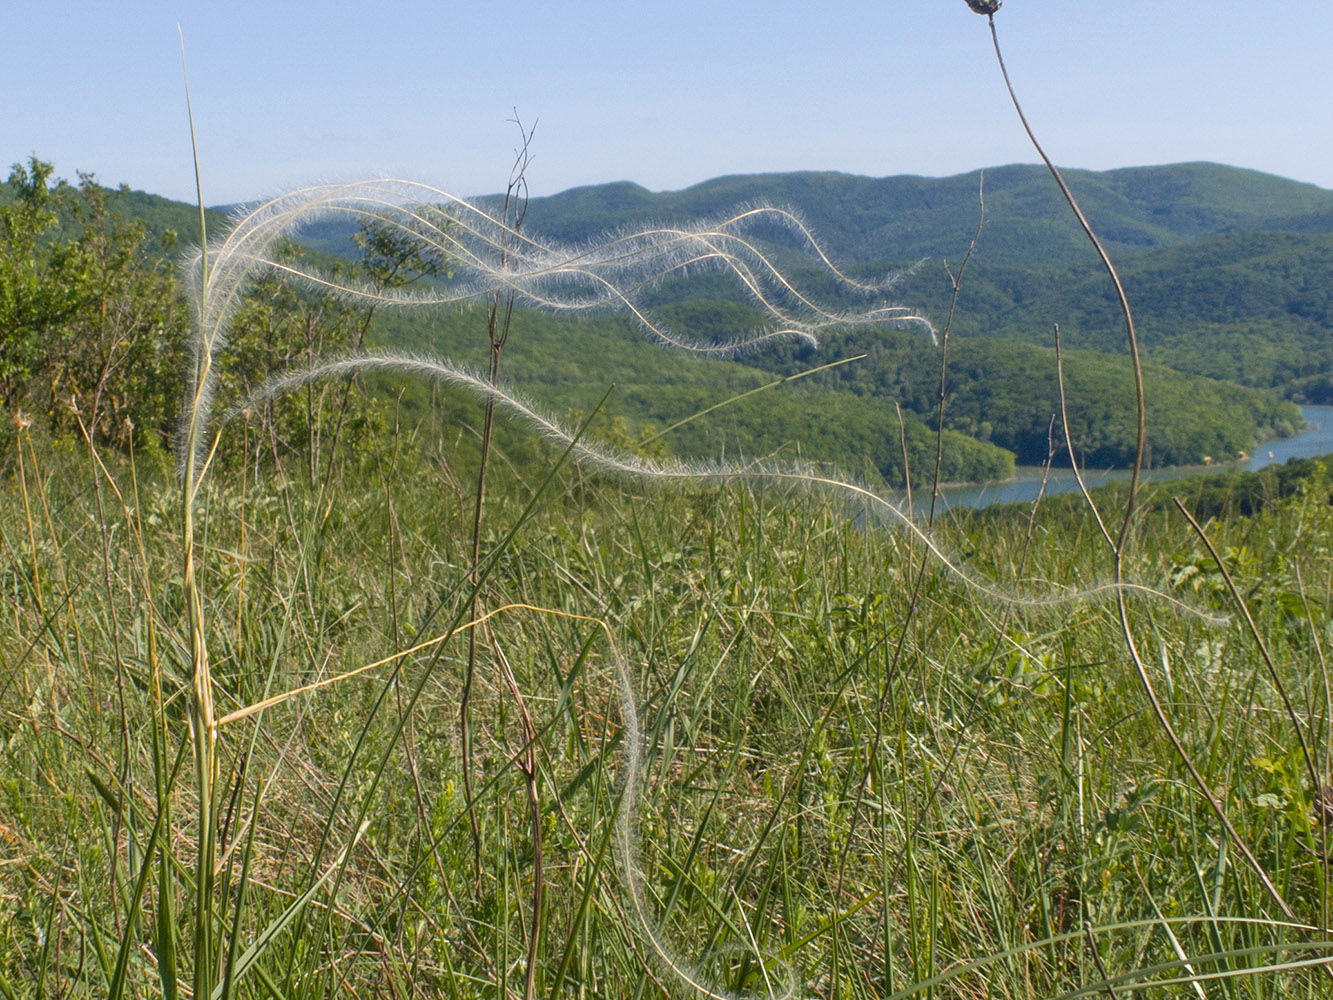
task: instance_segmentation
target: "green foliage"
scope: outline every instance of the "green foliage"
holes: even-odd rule
[[[1333,234],[1281,233],[1233,233],[1203,238],[1185,245],[1124,256],[1119,266],[1125,288],[1132,301],[1145,357],[1185,372],[1298,394],[1300,381],[1324,374],[1333,360],[1329,334],[1333,327],[1333,303],[1322,277],[1333,264]],[[965,336],[1001,337],[1049,344],[1052,322],[1058,322],[1068,346],[1119,354],[1124,350],[1116,303],[1107,291],[1104,274],[1093,264],[1040,263],[1020,268],[997,265],[985,254],[968,273],[958,331]],[[904,293],[929,302],[941,297],[920,274],[906,278]]]
[[[244,398],[270,377],[290,367],[346,351],[356,344],[362,324],[362,312],[328,296],[313,296],[298,290],[274,273],[255,283],[235,317],[219,383],[227,398]],[[326,383],[280,401],[265,401],[257,412],[246,416],[256,423],[257,434],[250,439],[255,447],[268,454],[280,469],[293,460],[313,479],[318,473],[321,447],[337,421],[338,387]],[[366,413],[358,413],[351,431],[358,440],[382,427]],[[301,249],[290,244],[279,253],[279,260],[300,256]],[[232,434],[224,456],[238,445],[242,435]],[[357,393],[358,410],[367,403],[361,393]]]
[[[670,453],[655,425],[646,424],[636,431],[623,416],[610,417],[601,410],[587,427],[585,437],[609,447],[612,451],[639,455],[652,460],[661,460],[669,457]],[[569,411],[565,420],[566,425],[573,428],[583,427],[588,420],[588,414],[576,408]]]
[[[1170,512],[1173,497],[1179,497],[1200,522],[1219,518],[1254,517],[1276,502],[1296,496],[1308,497],[1315,503],[1322,501],[1333,504],[1333,495],[1328,492],[1328,468],[1333,456],[1291,459],[1281,465],[1271,465],[1254,472],[1237,471],[1192,477],[1174,488],[1168,484],[1149,484],[1144,501],[1150,507]]]
[[[79,438],[80,427],[119,448],[165,449],[174,433],[184,386],[188,311],[180,299],[174,261],[177,225],[197,222],[186,206],[123,188],[113,192],[98,185],[92,175],[81,173],[78,187],[53,179],[53,166],[33,157],[26,166],[15,165],[0,201],[0,400],[7,415],[5,436],[14,421],[35,422],[50,436]],[[352,308],[332,294],[311,294],[271,274],[251,287],[239,307],[221,379],[223,389],[237,399],[289,365],[361,347],[374,310]],[[266,404],[252,416],[253,433],[228,437],[216,458],[229,463],[246,444],[283,467],[294,462],[311,476],[343,446],[358,462],[384,429],[387,409],[351,382],[341,386],[313,388],[301,399]],[[445,262],[428,258],[370,222],[355,237],[361,259],[352,265],[335,256],[319,255],[321,265],[381,288],[400,288],[422,278],[445,275]],[[289,261],[314,253],[291,243],[281,251]]]
[[[1333,192],[1264,174],[1214,164],[1198,163],[1094,172],[1071,170],[1066,175],[1119,269],[1133,305],[1146,357],[1183,372],[1284,391],[1309,403],[1329,398],[1319,379],[1333,363],[1333,314],[1324,277],[1333,261]],[[604,230],[644,223],[713,216],[753,199],[795,207],[835,258],[864,274],[929,261],[903,276],[898,297],[932,316],[946,315],[952,288],[937,261],[958,259],[977,223],[980,177],[976,172],[942,179],[911,177],[868,178],[832,173],[792,173],[718,178],[678,192],[651,193],[629,184],[588,187],[532,201],[529,227],[556,238],[585,239]],[[1043,168],[1009,165],[985,171],[986,222],[977,256],[969,265],[953,333],[961,337],[994,337],[1049,345],[1052,323],[1060,323],[1068,346],[1122,354],[1124,347],[1118,312],[1102,272]],[[678,293],[701,299],[694,282],[661,292],[663,303]],[[775,231],[767,235],[779,246],[791,243],[793,234]]]
[[[1060,422],[1060,392],[1054,348],[988,338],[959,340],[951,342],[944,418],[946,427],[1013,452],[1022,464],[1069,464]],[[1150,363],[1144,370],[1148,401],[1148,465],[1203,465],[1206,456],[1219,459],[1253,449],[1258,439],[1291,434],[1301,423],[1298,409],[1268,393],[1180,373]],[[895,400],[922,419],[934,422],[939,400],[939,360],[936,352],[923,350],[918,336],[900,332],[850,332],[830,338],[820,349],[769,349],[757,355],[755,360],[785,374],[840,356],[866,353],[866,361],[817,375],[824,384],[846,389],[882,406]],[[1135,444],[1134,395],[1131,374],[1123,360],[1089,351],[1068,351],[1063,359],[1070,436],[1080,463],[1093,467],[1125,467],[1132,461]]]
[[[113,187],[102,187],[102,194],[109,212],[121,218],[142,223],[146,230],[145,252],[150,256],[156,257],[169,254],[176,242],[176,234],[196,233],[199,219],[197,206],[131,189],[126,183]],[[56,205],[58,218],[52,236],[59,239],[69,239],[76,235],[80,225],[76,216],[66,211],[64,205]],[[8,182],[0,183],[0,209],[22,198],[22,183],[12,175]],[[228,216],[227,210],[211,208],[206,210],[207,225],[212,232],[222,231]],[[51,165],[43,163],[49,179]],[[31,171],[31,161],[24,170]]]
[[[109,208],[106,192],[85,174],[77,190],[62,182],[50,185],[52,166],[33,158],[26,169],[16,165],[9,178],[17,198],[0,210],[0,332],[0,391],[11,418],[22,412],[42,421],[53,435],[75,435],[80,421],[89,432],[124,447],[132,439],[156,446],[169,432],[181,393],[180,359],[184,353],[184,310],[177,304],[173,271],[163,261],[146,253],[147,227],[140,221],[123,219]],[[74,234],[64,239],[57,234],[62,225]]]
[[[647,425],[666,429],[682,421],[689,421],[658,440],[677,458],[802,458],[900,487],[904,482],[903,439],[906,435],[909,465],[915,482],[934,472],[935,433],[911,412],[900,419],[891,399],[863,396],[832,380],[778,386],[721,407],[698,420],[688,419],[722,402],[774,382],[774,376],[741,361],[691,359],[649,343],[625,321],[613,318],[568,320],[531,310],[515,310],[513,328],[522,333],[505,350],[508,379],[553,412],[590,411],[607,388],[614,387],[606,409],[607,418],[624,420],[634,439]],[[381,312],[370,338],[382,344],[451,357],[481,369],[485,362],[485,344],[477,334],[486,327],[483,309],[473,306],[424,319],[405,313]],[[1000,480],[1012,474],[1013,456],[1000,447],[952,431],[945,434],[943,480],[954,482]],[[753,315],[742,306],[687,304],[667,313],[671,320],[708,317],[717,325],[703,328],[731,335]],[[811,364],[793,364],[779,374],[796,374],[814,364],[854,353],[829,351]],[[933,351],[916,352],[932,361],[938,381],[938,360]],[[414,419],[425,419],[419,404],[411,410]],[[580,349],[569,349],[576,338]]]
[[[36,366],[40,363],[41,344],[49,324],[70,311],[65,284],[49,280],[50,261],[46,254],[39,255],[40,242],[59,217],[52,200],[67,196],[63,185],[52,192],[47,184],[53,167],[33,157],[28,166],[14,165],[8,183],[16,192],[15,200],[0,210],[0,232],[4,252],[0,259],[0,353],[0,388],[7,411],[15,412]]]
[[[1326,954],[1327,944],[1305,942],[1222,842],[1216,818],[1179,766],[1122,662],[1123,641],[1114,608],[1091,601],[1011,612],[933,571],[913,598],[920,551],[890,532],[857,528],[842,504],[735,489],[622,490],[588,476],[563,476],[523,524],[537,465],[510,475],[501,461],[491,482],[496,566],[484,589],[487,609],[517,602],[605,620],[630,661],[651,754],[638,816],[651,914],[672,950],[728,990],[760,990],[790,973],[820,995],[887,996],[945,972],[950,993],[1020,999],[1077,990],[1099,980],[1084,922],[1111,976],[1189,957],[1197,972],[1235,975],[1236,993],[1319,999],[1327,987],[1282,958]],[[98,513],[86,458],[24,444],[30,465],[0,484],[0,580],[8,612],[0,623],[0,842],[18,863],[0,866],[0,974],[16,996],[104,995],[121,955],[125,995],[157,995],[172,915],[187,926],[193,849],[184,774],[165,813],[154,788],[184,748],[181,698],[189,683],[162,623],[180,613],[173,476],[103,453],[120,493],[140,503]],[[474,885],[453,722],[463,655],[458,635],[434,667],[422,653],[304,694],[221,729],[223,912],[239,997],[423,994],[487,998],[519,990],[535,849],[514,750],[525,738],[516,702],[493,677],[475,699],[484,880]],[[378,661],[441,633],[436,610],[467,571],[470,510],[431,474],[391,478],[388,465],[312,488],[234,472],[217,477],[201,499],[210,639],[226,710]],[[488,648],[500,650],[536,722],[546,887],[537,979],[543,996],[628,996],[651,975],[669,993],[676,974],[652,958],[611,862],[623,733],[609,648],[597,624],[517,609],[491,619]],[[1306,923],[1322,921],[1326,875],[1312,791],[1276,696],[1245,636],[1146,602],[1129,613],[1137,641],[1151,651],[1175,722],[1232,820]],[[1317,469],[1284,482],[1254,518],[1223,509],[1208,529],[1255,611],[1281,677],[1300,693],[1310,732],[1326,734],[1330,715],[1317,653],[1333,626],[1323,600],[1333,576],[1328,480]],[[1098,580],[1107,555],[1081,501],[1044,503],[1029,542],[1027,509],[968,514],[936,524],[937,541],[991,579]],[[1194,604],[1227,611],[1217,569],[1171,508],[1148,504],[1128,569]],[[155,748],[154,684],[162,684],[167,743]],[[175,976],[189,982],[189,942],[178,942]],[[1172,484],[1182,495],[1204,497],[1199,481]],[[1254,947],[1243,961],[1207,956]]]

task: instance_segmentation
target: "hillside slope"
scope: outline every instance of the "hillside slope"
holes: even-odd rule
[[[1333,193],[1316,186],[1218,164],[1189,163],[1098,172],[1070,170],[1065,175],[1119,267],[1136,313],[1146,357],[1185,372],[1278,390],[1291,398],[1318,403],[1333,398],[1333,214]],[[833,258],[857,274],[878,275],[894,268],[907,268],[898,287],[898,300],[935,317],[947,315],[952,288],[944,263],[962,259],[980,216],[980,171],[948,178],[899,177],[871,178],[832,173],[770,174],[717,178],[678,192],[653,193],[629,183],[580,188],[531,202],[528,230],[553,239],[578,242],[612,229],[723,216],[743,205],[761,202],[792,207],[806,220]],[[1069,346],[1123,354],[1124,345],[1118,310],[1099,263],[1044,169],[1034,166],[1008,166],[985,170],[985,224],[963,288],[953,331],[958,336],[1002,337],[1050,346],[1053,325],[1059,323]],[[718,284],[697,281],[664,285],[653,292],[657,304],[722,300],[734,294]]]
[[[1151,462],[1183,465],[1252,447],[1257,437],[1291,430],[1300,417],[1265,387],[1312,399],[1331,389],[1333,302],[1322,278],[1333,258],[1333,192],[1256,173],[1206,163],[1071,175],[1097,225],[1119,254],[1147,347]],[[683,456],[796,454],[900,481],[905,434],[911,463],[920,468],[937,411],[940,355],[922,336],[889,329],[831,330],[818,351],[783,341],[734,361],[693,361],[661,352],[622,317],[568,320],[521,309],[502,373],[559,416],[587,410],[612,383],[617,387],[606,413],[624,418],[630,431],[675,423],[770,380],[865,354],[867,359],[735,404],[675,431],[667,445]],[[1119,321],[1104,280],[1042,170],[1016,165],[986,171],[986,225],[963,284],[948,383],[946,476],[957,480],[1003,476],[1013,453],[1030,462],[1045,458],[1058,401],[1049,331],[1057,321],[1065,331],[1071,427],[1081,454],[1100,465],[1126,464],[1132,456],[1132,395],[1123,358]],[[792,205],[810,221],[831,254],[856,272],[884,273],[890,252],[958,259],[977,227],[979,173],[937,180],[915,177],[870,179],[828,172],[719,178],[680,192],[654,194],[628,183],[578,189],[531,202],[525,234],[574,243],[629,226],[717,217],[747,201]],[[765,324],[719,275],[688,273],[637,290],[639,304],[668,326],[699,340],[726,340]],[[484,323],[474,309],[421,318],[380,310],[370,342],[484,361]],[[144,220],[152,234],[194,231],[195,208],[123,188],[106,196],[112,212]],[[895,290],[901,301],[943,320],[952,288],[948,270],[936,259],[905,273]],[[759,233],[801,287],[836,303],[837,291],[782,246],[788,231]],[[304,232],[307,245],[352,256],[348,225],[320,224]]]

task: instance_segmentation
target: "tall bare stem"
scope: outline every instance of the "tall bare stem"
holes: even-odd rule
[[[482,879],[480,826],[475,807],[472,771],[472,737],[470,719],[470,706],[478,653],[478,629],[471,629],[468,638],[468,658],[459,707],[460,742],[462,746],[464,790],[472,837],[475,887],[479,893]],[[478,620],[480,598],[480,550],[486,481],[492,440],[495,400],[494,395],[488,395],[485,404],[478,475],[472,528],[470,620]],[[524,128],[516,114],[515,121],[520,130],[521,144],[516,153],[505,196],[502,218],[511,237],[516,237],[521,229],[527,206],[526,170],[530,160],[529,147],[533,132]],[[488,317],[489,356],[488,377],[492,385],[497,381],[502,353],[508,338],[514,302],[514,292],[496,288]],[[502,270],[508,265],[510,247],[501,252],[500,266]]]
[[[181,515],[183,582],[191,662],[191,694],[189,716],[195,763],[198,804],[198,829],[194,931],[194,997],[211,997],[216,981],[214,954],[213,884],[216,831],[217,728],[212,698],[212,681],[205,631],[202,595],[196,570],[194,503],[202,473],[198,466],[201,433],[201,403],[210,380],[211,352],[206,347],[196,353],[193,375],[193,391],[185,417]],[[198,299],[196,306],[201,324],[208,315],[209,266],[206,221],[196,138],[181,36],[182,62],[195,172],[201,248]]]
[[[1127,592],[1124,586],[1124,557],[1129,538],[1146,447],[1146,410],[1140,353],[1131,309],[1116,269],[1060,172],[1044,151],[1028,122],[1009,77],[1003,58],[993,17],[1000,4],[999,0],[966,0],[973,10],[987,16],[995,53],[1007,89],[1024,129],[1096,252],[1113,284],[1125,326],[1128,351],[1132,362],[1136,402],[1136,447],[1123,522],[1113,545],[1116,601],[1123,641],[1155,717],[1198,789],[1214,812],[1229,838],[1242,854],[1270,896],[1288,919],[1295,921],[1295,914],[1228,817],[1221,801],[1210,787],[1187,750],[1165,711],[1135,641],[1129,617]],[[1333,973],[1326,965],[1323,970],[1333,981]]]

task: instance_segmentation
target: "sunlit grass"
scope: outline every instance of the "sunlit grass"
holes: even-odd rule
[[[1252,875],[1237,865],[1147,713],[1105,605],[1002,612],[944,574],[929,573],[914,609],[909,585],[923,549],[901,534],[856,529],[839,502],[756,493],[743,486],[642,492],[561,472],[498,558],[484,588],[487,608],[522,602],[563,614],[509,612],[486,622],[488,648],[507,662],[536,723],[547,891],[537,984],[557,996],[681,992],[681,971],[718,990],[879,997],[941,975],[945,995],[1047,996],[1160,965],[1163,976],[1228,974],[1238,995],[1322,996],[1322,983],[1297,963],[1328,955],[1319,933],[1286,928]],[[300,920],[282,930],[237,985],[240,994],[481,995],[520,990],[533,861],[517,755],[522,725],[501,675],[484,671],[478,693],[479,815],[487,875],[479,895],[472,889],[454,715],[463,654],[455,642],[432,665],[424,653],[300,696],[223,726],[220,742],[219,937],[243,950],[317,879],[329,874]],[[159,808],[153,759],[173,767],[188,737],[180,692],[187,686],[171,478],[107,460],[125,508],[106,479],[100,522],[88,456],[33,447],[4,490],[4,886],[3,975],[16,994],[107,991],[120,941],[129,939],[127,990],[154,991],[163,882],[155,864],[132,907]],[[338,483],[327,495],[239,476],[201,493],[200,527],[211,554],[203,572],[220,714],[392,655],[437,635],[459,605],[465,519],[426,479]],[[1134,618],[1177,727],[1268,872],[1311,927],[1327,923],[1323,831],[1273,692],[1245,635],[1144,603]],[[1329,509],[1316,489],[1254,518],[1212,525],[1313,733],[1328,733],[1329,706],[1318,653],[1328,639]],[[666,961],[638,927],[614,857],[624,727],[605,623],[630,669],[646,740],[635,860]],[[1136,564],[1144,576],[1222,609],[1220,577],[1181,524],[1145,525]],[[1081,514],[1040,518],[1024,571],[1034,585],[1099,575],[1095,528]],[[1026,517],[990,515],[939,527],[939,544],[967,554],[976,572],[1003,578],[1018,562]],[[194,793],[178,775],[159,849],[176,858],[165,885],[182,920],[190,915]],[[522,516],[531,497],[503,475],[494,494],[494,546]],[[162,675],[164,747],[154,751],[154,663]]]

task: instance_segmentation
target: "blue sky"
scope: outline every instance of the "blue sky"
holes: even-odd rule
[[[184,30],[207,202],[214,204],[258,198],[298,184],[394,173],[468,195],[503,189],[517,137],[512,110],[536,130],[529,179],[533,195],[626,178],[655,190],[676,189],[722,174],[803,169],[940,176],[1035,158],[1004,95],[985,22],[960,0],[858,0],[819,7],[808,2],[569,2],[289,3],[52,2],[31,5],[0,32],[0,167],[37,153],[65,177],[89,169],[103,180],[191,201],[194,195],[176,24]],[[1200,0],[1008,0],[996,17],[1006,58],[1032,123],[1059,164],[1093,169],[1209,159],[1333,187],[1333,116],[1327,96],[1333,25],[1322,6],[1281,0],[1242,4]]]

